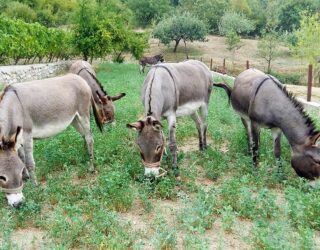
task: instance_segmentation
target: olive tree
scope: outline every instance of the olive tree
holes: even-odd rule
[[[227,48],[232,54],[232,64],[234,65],[235,52],[242,46],[241,43],[240,36],[241,34],[245,34],[249,32],[254,29],[254,25],[249,19],[248,20],[244,14],[240,14],[235,12],[226,12],[221,18],[219,26],[219,33],[227,38],[226,39]]]
[[[186,12],[181,15],[175,15],[169,18],[162,20],[155,28],[153,32],[153,36],[159,39],[162,44],[169,45],[173,40],[175,43],[173,52],[176,52],[179,44],[183,39],[185,46],[188,41],[192,42],[195,41],[205,41],[208,30],[204,22],[203,22],[190,14]]]

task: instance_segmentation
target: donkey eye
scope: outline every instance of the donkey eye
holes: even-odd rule
[[[160,145],[159,144],[156,148],[156,152],[159,152],[161,150],[162,146]]]

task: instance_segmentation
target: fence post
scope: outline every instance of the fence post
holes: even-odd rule
[[[310,102],[311,100],[312,83],[312,81],[313,65],[311,64],[309,64],[308,71],[308,84],[307,97],[307,101]]]
[[[226,69],[226,59],[224,57],[223,62],[223,70],[225,73]]]
[[[246,69],[249,69],[250,68],[249,61],[248,59],[246,62]]]
[[[210,69],[212,72],[213,63],[213,59],[211,57],[210,64]]]
[[[201,63],[202,61],[202,56],[200,59]]]

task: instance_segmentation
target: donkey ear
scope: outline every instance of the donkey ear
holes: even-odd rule
[[[319,133],[315,135],[310,139],[311,146],[312,145],[316,145],[314,146],[320,147],[320,133]]]
[[[144,125],[142,121],[138,121],[138,122],[131,123],[126,125],[128,127],[126,128],[133,129],[140,132],[142,129]]]
[[[111,100],[114,101],[118,100],[127,95],[125,94],[127,93],[121,93],[115,96],[111,97]]]
[[[17,129],[16,133],[12,135],[9,139],[9,141],[5,142],[4,138],[2,141],[3,146],[4,145],[6,144],[9,149],[14,148],[16,151],[19,147],[19,145],[16,145],[16,144],[19,139],[19,138],[22,134],[22,130],[20,126],[18,126]]]
[[[18,125],[16,133],[14,135],[13,134],[9,140],[10,142],[15,144],[17,141],[19,136],[22,131],[21,127],[19,126]]]
[[[102,104],[106,104],[108,99],[107,100],[107,96],[104,96],[99,93],[99,91],[96,91],[97,96],[98,96],[100,101],[101,101]]]

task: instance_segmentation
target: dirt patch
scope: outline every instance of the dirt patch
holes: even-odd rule
[[[215,249],[234,250],[232,249],[243,250],[250,249],[250,246],[244,240],[250,235],[250,231],[252,227],[252,222],[245,220],[237,220],[233,229],[232,233],[228,233],[224,232],[221,220],[217,219],[213,226],[212,230],[207,230],[205,234],[206,238],[209,239],[209,249]]]
[[[129,212],[120,214],[124,222],[129,222],[134,232],[139,235],[141,244],[145,250],[154,249],[152,241],[154,234],[153,224],[158,212],[163,217],[170,226],[176,226],[176,216],[183,206],[183,203],[179,200],[174,201],[170,200],[153,201],[156,203],[154,208],[151,213],[146,213],[139,199],[136,199],[132,207]],[[182,245],[182,239],[178,239],[178,243],[177,244],[179,250]]]
[[[207,42],[199,42],[187,43],[187,50],[190,58],[201,59],[207,64],[210,65],[210,59],[212,58],[214,67],[221,66],[224,58],[226,58],[227,69],[232,68],[232,53],[227,48],[224,37],[209,35]],[[258,48],[257,50],[258,40],[248,39],[241,39],[242,45],[240,49],[236,51],[235,60],[235,67],[238,68],[244,69],[246,64],[246,60],[250,60],[250,67],[256,67],[263,70],[266,70],[266,62],[258,56]],[[276,58],[272,63],[272,67],[277,71],[300,71],[305,68],[306,62],[303,62],[299,59],[290,56],[289,49],[282,46],[280,49],[280,56]],[[184,60],[186,57],[184,46],[179,46],[177,53],[172,53],[173,47],[173,43],[169,48],[162,44],[156,39],[150,39],[149,42],[150,46],[146,54],[149,55],[154,55],[158,53],[164,53],[166,62],[175,62]]]
[[[199,150],[199,139],[195,137],[190,137],[182,142],[182,144],[178,146],[179,151],[184,151],[182,152],[186,153]],[[213,144],[213,140],[209,137],[207,137],[207,143],[208,145]]]
[[[31,250],[42,249],[46,249],[48,244],[48,240],[46,237],[46,232],[36,228],[26,228],[24,229],[20,229],[12,233],[11,238],[11,240],[16,247],[16,249]]]
[[[295,95],[295,96],[300,97],[306,99],[307,97],[307,86],[291,85],[286,85],[287,89]],[[319,102],[320,104],[320,88],[318,87],[312,87],[312,96],[311,101],[315,102]]]

